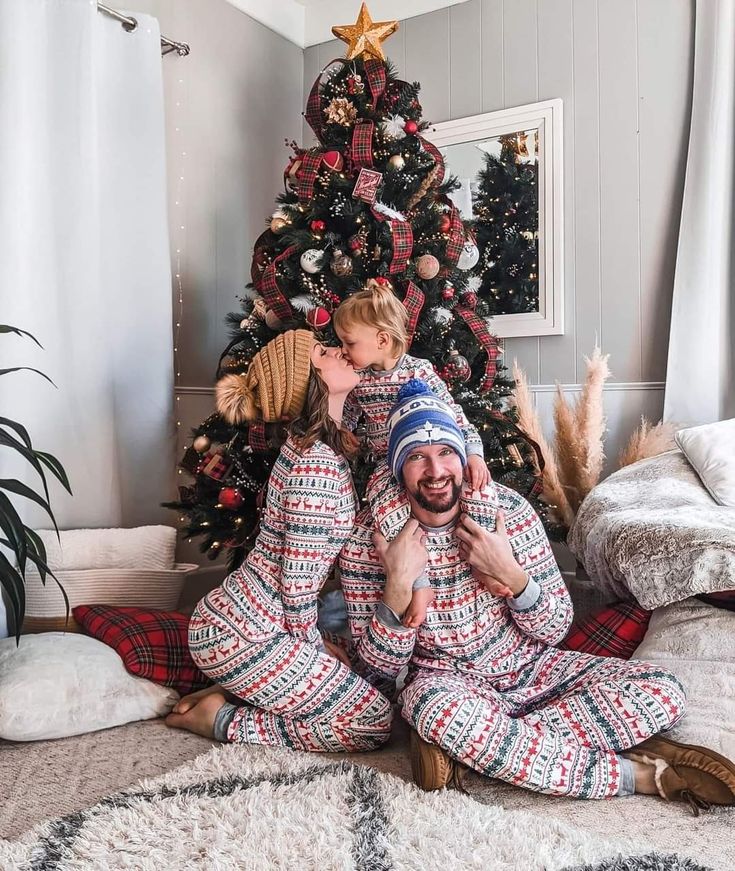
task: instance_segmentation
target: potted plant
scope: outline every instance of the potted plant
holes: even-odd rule
[[[46,474],[51,473],[71,495],[72,492],[63,466],[52,454],[34,449],[27,430],[20,423],[0,415],[0,447],[17,452],[33,468],[40,478],[44,495],[40,495],[19,480],[10,478],[0,479],[0,543],[4,548],[0,548],[0,586],[5,592],[10,605],[17,644],[20,638],[25,612],[25,585],[26,569],[29,562],[36,566],[44,586],[47,575],[51,575],[59,586],[66,602],[67,618],[69,613],[69,603],[65,592],[46,564],[46,550],[40,537],[31,529],[23,523],[8,494],[24,497],[41,506],[50,518],[58,535],[58,528],[49,504],[49,494]],[[42,347],[32,334],[15,327],[0,324],[0,334],[12,333],[29,338]],[[22,366],[0,369],[0,377],[22,370],[33,371],[53,384],[50,378],[36,369]],[[8,551],[14,558],[14,562],[7,556]]]

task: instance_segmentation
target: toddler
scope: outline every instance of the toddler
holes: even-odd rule
[[[482,441],[475,427],[470,424],[460,406],[455,403],[445,384],[435,371],[430,361],[413,357],[406,353],[408,346],[408,313],[386,278],[368,279],[364,288],[346,299],[335,311],[333,321],[344,354],[361,376],[358,386],[350,393],[345,404],[342,426],[354,431],[361,414],[365,415],[368,440],[377,461],[376,469],[368,482],[367,493],[369,504],[374,509],[374,496],[380,496],[382,504],[387,504],[386,491],[395,487],[386,459],[388,447],[388,415],[402,386],[413,378],[421,379],[452,409],[465,442],[467,457],[465,476],[474,491],[482,491],[490,481],[489,471],[484,461]],[[426,573],[415,581],[411,604],[403,619],[404,625],[415,629],[425,620],[427,608],[434,596]]]

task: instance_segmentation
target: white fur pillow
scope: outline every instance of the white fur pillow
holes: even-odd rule
[[[55,739],[112,727],[135,721],[154,718],[168,713],[179,697],[175,691],[130,674],[126,671],[121,658],[112,648],[97,640],[80,634],[52,632],[22,636],[18,648],[14,637],[0,640],[0,738],[15,741]]]
[[[714,500],[720,505],[735,508],[735,418],[732,419],[681,430],[676,433],[675,441],[699,476],[702,482]]]
[[[735,612],[716,608],[693,598],[654,610],[644,639],[632,657],[657,663],[673,673],[681,680],[687,693],[686,713],[683,719],[669,734],[677,740],[711,748],[735,762]]]

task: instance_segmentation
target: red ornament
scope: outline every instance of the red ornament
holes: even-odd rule
[[[439,224],[439,228],[442,233],[446,233],[450,230],[452,225],[451,218],[445,212],[440,218]]]
[[[455,288],[451,285],[447,285],[441,290],[441,295],[444,300],[452,300],[455,295]]]
[[[348,246],[356,255],[362,251],[363,244],[361,238],[358,236],[352,236],[348,241]]]
[[[327,326],[331,319],[331,316],[325,308],[319,306],[309,310],[306,316],[307,323],[314,328],[320,330]]]
[[[325,152],[322,159],[323,163],[332,171],[339,172],[343,169],[344,161],[342,154],[336,150],[332,150]]]
[[[323,220],[319,219],[311,220],[310,227],[313,233],[319,233],[323,232],[326,228],[326,224]]]
[[[418,131],[418,125],[415,120],[410,119],[405,122],[404,127],[404,132],[408,135],[415,135]]]
[[[240,491],[234,487],[224,487],[219,491],[218,502],[223,508],[234,511],[240,508],[243,503],[243,497]]]

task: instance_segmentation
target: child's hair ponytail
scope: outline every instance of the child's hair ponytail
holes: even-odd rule
[[[399,356],[406,352],[409,344],[408,327],[408,313],[401,301],[397,298],[389,280],[384,278],[372,278],[367,280],[364,287],[343,301],[334,313],[333,322],[336,330],[347,330],[351,326],[357,324],[367,325],[389,334],[392,341],[392,352]]]

